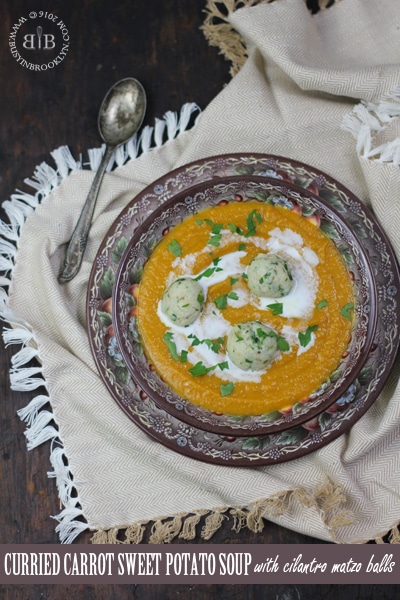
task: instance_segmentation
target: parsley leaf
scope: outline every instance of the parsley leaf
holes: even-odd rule
[[[171,332],[166,332],[163,337],[163,339],[165,342],[171,354],[173,359],[177,361],[178,360],[178,356],[177,349],[175,342],[173,340],[173,333]]]
[[[328,306],[328,301],[325,299],[321,301],[317,304],[317,309],[320,310],[325,307]]]
[[[210,367],[206,367],[201,360],[192,367],[188,370],[192,375],[196,377],[200,376],[205,375],[214,370],[218,367],[222,370],[227,369],[229,369],[229,364],[227,361],[220,363],[218,363]]]
[[[283,352],[288,351],[290,350],[290,346],[286,339],[285,338],[281,336],[277,336],[277,341],[278,349]]]
[[[220,234],[212,234],[207,244],[216,247],[220,246],[220,243],[222,238],[222,234],[218,233]]]
[[[220,350],[224,342],[223,338],[220,337],[215,340],[212,341],[212,343],[211,348],[213,352],[218,353],[219,353]]]
[[[227,300],[229,299],[236,300],[240,299],[237,293],[233,291],[232,291],[227,294],[224,294],[216,298],[214,302],[215,302],[216,306],[221,310],[225,309],[227,306]]]
[[[180,245],[175,238],[168,244],[167,248],[174,256],[178,257],[181,256],[182,252],[181,246]]]
[[[351,302],[347,304],[340,310],[341,315],[350,320],[351,319],[351,315],[350,311],[354,308],[354,304],[355,303]]]
[[[209,349],[210,348],[214,353],[219,353],[220,349],[224,342],[223,338],[217,338],[216,340],[206,339],[199,343],[205,343]]]
[[[216,266],[214,267],[209,267],[204,271],[199,274],[195,279],[197,281],[204,277],[210,278],[215,272],[219,272],[223,270],[222,268]]]
[[[257,330],[257,334],[261,341],[262,341],[267,337],[272,337],[276,338],[278,349],[283,352],[285,351],[289,351],[290,350],[290,346],[289,344],[283,336],[281,336],[275,332],[274,331],[266,332],[263,329],[259,328]]]
[[[215,299],[215,304],[220,310],[224,310],[227,306],[227,300],[228,296],[227,294],[223,294]]]
[[[272,311],[273,315],[278,315],[282,314],[283,310],[283,303],[276,303],[268,305],[267,304],[267,308],[268,308]]]
[[[261,327],[259,328],[257,328],[257,334],[261,341],[262,341],[267,337],[274,337],[276,336],[275,332],[272,331],[267,333],[268,332],[264,331]]]
[[[232,382],[230,382],[226,384],[221,384],[220,388],[220,392],[222,397],[229,395],[234,391],[234,383]]]
[[[224,362],[218,363],[216,366],[221,370],[229,369],[229,365],[228,361],[226,361]]]
[[[209,267],[204,271],[199,274],[195,279],[197,281],[201,279],[203,277],[207,277],[207,278],[214,274],[215,272],[219,272],[223,270],[222,268],[217,266],[221,259],[222,258],[218,257],[214,259],[213,258],[212,264],[213,262],[214,267]]]
[[[260,224],[262,221],[262,217],[255,208],[248,216],[247,221],[247,226],[248,230],[246,234],[245,233],[245,237],[249,237],[256,234],[256,223]]]
[[[192,346],[194,347],[201,344],[202,343],[200,339],[196,336],[193,334],[189,334],[188,337],[188,339],[194,340],[191,343]]]
[[[304,333],[300,332],[298,334],[298,338],[302,347],[305,347],[310,343],[311,339],[311,334],[312,332],[317,330],[318,328],[318,324],[314,324],[316,325],[308,326],[305,332]]]
[[[235,233],[239,235],[243,235],[243,232],[240,227],[239,227],[232,223],[230,223],[229,222],[228,227],[232,232],[233,233]]]
[[[204,375],[208,373],[210,369],[205,366],[202,362],[203,361],[199,361],[192,367],[188,370],[195,377]]]
[[[191,346],[195,347],[203,343],[214,352],[218,354],[222,345],[224,344],[224,340],[220,337],[214,340],[210,339],[207,339],[201,340],[196,336],[194,334],[190,334],[189,336],[188,334],[188,339],[192,340],[191,342]]]

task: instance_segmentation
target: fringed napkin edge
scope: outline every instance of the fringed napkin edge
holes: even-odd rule
[[[302,507],[315,509],[328,531],[332,541],[336,541],[336,533],[339,528],[352,524],[354,520],[350,512],[340,507],[347,501],[340,484],[334,484],[327,478],[312,494],[303,487],[301,487],[274,494],[270,497],[258,500],[246,506],[224,507],[217,507],[212,510],[199,510],[189,513],[178,513],[172,517],[162,517],[149,521],[139,521],[130,525],[95,531],[91,540],[93,544],[139,544],[147,534],[148,544],[161,544],[168,543],[178,538],[187,541],[194,540],[197,536],[206,541],[210,540],[228,518],[232,523],[231,530],[237,533],[246,528],[255,533],[261,533],[264,529],[266,520],[275,518],[284,515],[289,508],[289,503],[297,501]]]
[[[207,0],[204,11],[206,15],[201,29],[210,46],[219,48],[219,53],[223,55],[225,59],[231,63],[230,74],[232,77],[237,74],[247,60],[248,55],[245,42],[240,35],[232,26],[229,21],[229,15],[242,8],[249,8],[261,4],[269,4],[280,0]],[[316,0],[315,12],[327,9],[331,7],[342,0]]]
[[[28,218],[43,201],[47,199],[50,195],[72,171],[87,167],[93,171],[97,169],[106,147],[102,146],[88,150],[88,162],[83,164],[82,157],[76,161],[67,146],[61,146],[50,153],[56,166],[43,162],[37,166],[32,177],[24,180],[25,184],[35,191],[31,192],[17,190],[9,199],[1,203],[9,222],[0,221],[0,319],[8,325],[3,328],[2,336],[6,347],[20,345],[20,349],[12,356],[9,376],[11,389],[15,391],[31,392],[40,388],[46,391],[33,397],[27,406],[17,411],[18,416],[27,424],[25,435],[27,442],[27,449],[31,450],[50,440],[50,460],[53,470],[48,473],[48,478],[55,478],[62,510],[55,518],[58,522],[56,529],[62,543],[70,543],[83,531],[89,529],[79,502],[79,495],[74,487],[73,479],[58,431],[55,424],[51,407],[51,402],[41,364],[40,349],[34,333],[28,323],[16,315],[9,307],[8,290],[12,283],[12,274],[18,251],[18,244],[21,230]],[[139,136],[135,134],[128,142],[118,147],[106,170],[111,171],[138,157],[174,139],[196,124],[201,115],[201,110],[196,103],[185,103],[179,114],[172,111],[166,112],[162,119],[156,119],[153,127],[148,125],[143,128]],[[34,366],[28,366],[34,358],[38,364]]]

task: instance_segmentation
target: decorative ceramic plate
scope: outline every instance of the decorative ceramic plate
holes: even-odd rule
[[[376,318],[376,293],[374,279],[369,262],[360,243],[336,210],[314,194],[289,183],[265,177],[241,176],[203,182],[175,195],[157,208],[152,214],[133,234],[120,262],[113,291],[113,320],[117,343],[130,374],[139,386],[159,407],[188,424],[212,432],[229,436],[259,436],[286,430],[311,419],[323,411],[340,398],[353,382],[367,358],[374,337]],[[148,360],[138,328],[135,307],[135,291],[140,283],[144,267],[157,244],[164,238],[165,232],[171,230],[189,216],[195,215],[205,208],[238,201],[244,206],[246,202],[256,200],[258,204],[277,206],[296,213],[313,222],[332,242],[346,265],[353,282],[354,298],[354,320],[350,340],[341,360],[327,380],[310,394],[293,401],[282,398],[286,413],[290,410],[292,418],[290,424],[279,411],[242,416],[211,411],[196,405],[174,392],[168,384],[161,378]],[[250,239],[242,236],[235,236],[241,241]],[[209,250],[217,251],[218,247],[208,246]],[[218,311],[217,307],[212,303],[214,313]],[[227,237],[232,237],[230,230]]]
[[[89,283],[87,299],[87,316],[89,337],[94,358],[103,381],[118,405],[134,423],[162,444],[189,457],[216,464],[244,466],[258,466],[277,463],[300,457],[327,444],[351,428],[373,403],[384,386],[397,353],[399,341],[399,271],[393,251],[385,234],[369,209],[341,184],[318,170],[301,163],[284,158],[268,155],[238,154],[206,158],[184,166],[166,175],[147,188],[126,206],[107,233],[95,259]],[[239,175],[253,175],[279,179],[309,190],[335,208],[362,243],[372,269],[377,293],[377,326],[370,352],[359,374],[343,395],[326,410],[305,423],[271,435],[228,436],[209,432],[186,423],[157,406],[139,387],[131,377],[117,343],[111,317],[111,299],[119,262],[134,231],[157,207],[178,193],[204,181]],[[291,411],[279,416],[289,423],[293,420],[294,406]]]

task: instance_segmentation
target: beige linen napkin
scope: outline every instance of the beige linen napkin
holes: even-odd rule
[[[400,190],[398,114],[400,103],[395,90],[399,84],[400,14],[393,0],[343,0],[313,16],[301,0],[278,0],[272,3],[252,2],[237,11],[234,1],[225,0],[229,15],[220,20],[213,16],[219,11],[211,1],[204,31],[211,40],[226,49],[226,33],[238,32],[231,45],[232,53],[241,54],[235,41],[242,38],[248,57],[235,76],[202,113],[195,127],[160,145],[149,142],[149,129],[141,139],[142,148],[155,147],[136,158],[117,157],[121,165],[105,176],[82,269],[73,281],[61,287],[57,282],[65,243],[69,238],[94,174],[78,168],[65,149],[53,154],[59,172],[41,165],[33,182],[46,197],[21,227],[17,253],[7,244],[8,263],[14,262],[11,287],[2,313],[15,329],[5,331],[5,340],[25,342],[10,370],[14,388],[33,388],[45,379],[52,410],[45,407],[47,396],[37,396],[21,415],[28,420],[27,438],[31,448],[49,437],[53,439],[51,459],[64,508],[58,518],[61,541],[70,542],[85,527],[95,531],[94,542],[114,542],[119,530],[126,530],[126,541],[139,542],[147,520],[154,520],[151,542],[170,541],[176,534],[191,539],[201,515],[208,515],[205,528],[196,532],[207,538],[232,506],[237,528],[245,525],[260,531],[264,516],[282,525],[326,541],[361,542],[384,535],[400,522],[400,450],[399,365],[397,361],[386,387],[371,409],[345,434],[318,451],[287,463],[251,469],[204,464],[174,452],[149,438],[126,417],[106,390],[92,358],[86,330],[85,301],[90,268],[103,237],[126,203],[143,188],[168,171],[195,159],[222,153],[257,152],[286,156],[313,165],[339,180],[374,209],[400,257],[399,211],[397,206]],[[16,224],[3,231],[6,243],[16,241],[18,225],[26,218],[17,203],[35,203],[32,198],[15,196],[7,207]],[[37,355],[42,367],[29,372],[23,361]],[[128,157],[134,153],[132,144],[125,149]],[[185,130],[186,114],[179,125]]]

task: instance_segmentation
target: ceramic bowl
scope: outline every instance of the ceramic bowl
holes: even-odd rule
[[[113,290],[113,321],[117,343],[125,364],[133,380],[156,405],[188,425],[214,433],[229,436],[257,436],[284,431],[309,421],[327,409],[346,393],[362,368],[370,352],[376,325],[376,309],[377,303],[375,281],[367,255],[357,237],[341,215],[330,205],[320,197],[287,181],[255,176],[239,176],[203,182],[168,199],[156,209],[134,232],[120,261]],[[278,205],[297,212],[310,219],[330,238],[347,265],[354,291],[354,319],[350,340],[338,366],[328,379],[307,398],[281,411],[241,417],[237,415],[216,413],[196,405],[175,393],[159,375],[154,367],[149,361],[138,330],[135,313],[132,309],[136,302],[135,294],[130,293],[133,286],[140,285],[142,271],[150,255],[165,233],[189,216],[197,213],[207,207],[237,200],[245,202],[251,200]]]

